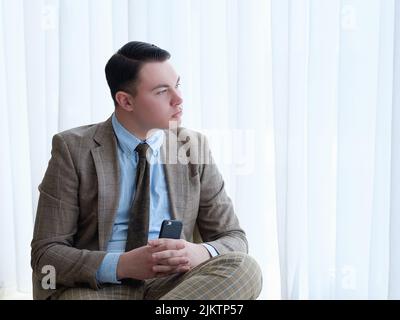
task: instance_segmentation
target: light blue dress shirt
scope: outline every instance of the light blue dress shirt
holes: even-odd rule
[[[126,130],[113,113],[112,120],[113,128],[117,138],[118,159],[120,170],[120,197],[112,232],[107,249],[107,253],[100,266],[96,274],[97,281],[100,283],[121,283],[117,279],[116,271],[119,258],[125,250],[128,228],[130,210],[135,194],[135,185],[136,169],[138,161],[138,156],[135,149],[142,141]],[[163,220],[171,218],[169,198],[163,167],[160,160],[160,149],[164,139],[164,131],[158,130],[146,141],[151,151],[150,166],[150,204],[149,231],[148,240],[158,238],[160,228]],[[215,248],[208,244],[203,244],[207,249],[212,257],[216,256],[218,253]]]

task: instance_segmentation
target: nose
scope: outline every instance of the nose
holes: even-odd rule
[[[182,104],[183,102],[182,96],[179,90],[175,90],[174,89],[173,94],[171,101],[172,106],[178,106]]]

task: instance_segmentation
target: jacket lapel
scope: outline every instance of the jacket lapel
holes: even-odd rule
[[[180,158],[178,150],[181,144],[176,138],[176,134],[173,132],[165,131],[165,139],[161,149],[161,157],[163,164],[170,203],[172,219],[183,220],[184,214],[186,210],[188,193],[188,185],[187,181],[188,177],[188,166],[183,164],[185,160]]]
[[[96,170],[98,181],[98,220],[99,242],[99,250],[105,251],[110,235],[111,237],[112,228],[119,201],[119,187],[120,173],[117,155],[116,140],[112,126],[111,117],[107,121],[102,124],[96,132],[94,139],[99,145],[91,150]]]

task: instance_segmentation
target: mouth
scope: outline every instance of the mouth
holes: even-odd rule
[[[181,111],[178,112],[172,115],[172,118],[180,118],[181,117],[183,112]]]

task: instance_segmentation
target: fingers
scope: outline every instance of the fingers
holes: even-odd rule
[[[166,250],[158,252],[152,254],[153,259],[158,260],[162,260],[170,258],[178,257],[182,257],[184,256],[184,252],[181,250]]]
[[[158,251],[162,251],[157,249],[167,250],[166,249],[174,250],[179,250],[185,248],[186,242],[185,240],[181,239],[174,239],[161,238],[161,239],[148,240],[148,244],[152,247]]]
[[[151,254],[152,253],[154,253],[163,251],[167,250],[167,247],[164,245],[160,246],[149,246]]]
[[[171,258],[160,260],[158,260],[155,262],[159,265],[165,265],[174,266],[185,265],[189,264],[189,259],[185,257],[173,257],[175,258]]]
[[[154,272],[162,274],[169,274],[179,272],[187,272],[190,268],[190,261],[186,254],[185,245],[186,247],[186,241],[182,240],[170,239],[157,239],[155,240],[150,240],[149,243],[152,261],[156,269],[159,268],[161,269],[157,271],[155,269]]]

